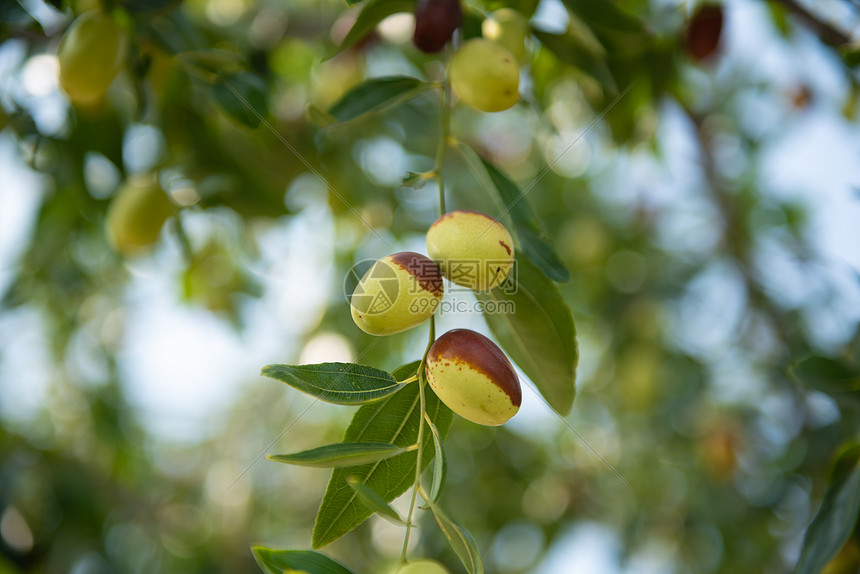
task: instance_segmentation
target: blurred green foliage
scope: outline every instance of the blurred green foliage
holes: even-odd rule
[[[795,118],[823,109],[854,130],[858,104],[857,51],[828,19],[788,1],[760,2],[776,50],[821,52],[845,88],[840,94],[768,81],[718,51],[700,62],[685,53],[685,26],[694,11],[684,3],[584,0],[557,2],[478,0],[465,3],[464,37],[475,36],[487,11],[509,5],[529,17],[551,7],[570,18],[562,30],[533,19],[523,100],[511,111],[489,116],[455,105],[452,137],[468,144],[525,190],[532,210],[518,224],[543,233],[572,276],[558,288],[576,315],[583,357],[574,412],[565,419],[498,428],[478,427],[455,417],[446,445],[448,476],[441,501],[475,536],[491,572],[530,572],[581,523],[602,523],[621,540],[622,563],[651,551],[673,572],[784,572],[795,568],[805,530],[825,498],[834,459],[857,438],[860,341],[855,312],[811,233],[808,212],[817,206],[770,190],[762,166],[767,148]],[[0,431],[0,573],[257,572],[250,544],[306,549],[327,473],[255,462],[289,423],[291,441],[305,448],[340,441],[351,411],[316,408],[305,416],[294,392],[250,373],[231,411],[193,444],[154,436],[132,403],[120,348],[137,264],[174,254],[184,271],[169,278],[178,301],[209,312],[250,338],[252,308],[267,300],[265,234],[288,226],[307,208],[296,188],[320,175],[335,239],[329,263],[338,279],[359,259],[382,256],[385,244],[415,244],[435,217],[435,186],[401,187],[402,178],[431,169],[439,135],[439,93],[415,82],[405,97],[344,125],[323,126],[356,115],[333,106],[347,91],[368,78],[403,74],[436,83],[443,74],[445,56],[419,53],[392,21],[373,31],[384,16],[410,9],[411,2],[388,2],[358,34],[348,34],[362,7],[329,1],[235,0],[103,1],[130,40],[125,64],[102,102],[85,108],[70,106],[56,90],[39,98],[24,85],[28,66],[55,52],[63,32],[77,14],[100,6],[96,0],[57,0],[50,3],[6,1],[0,7],[0,54],[14,67],[0,81],[0,137],[13,141],[20,161],[42,176],[38,214],[2,295],[1,319],[33,312],[44,325],[49,389],[39,413],[25,423],[7,420]],[[141,173],[154,174],[178,209],[151,253],[128,261],[113,251],[103,231],[108,204],[124,180]],[[282,348],[282,362],[297,361],[303,342],[321,333],[343,334],[362,363],[388,369],[419,357],[425,334],[405,334],[378,343],[354,327],[336,279],[321,319]],[[324,550],[357,572],[381,572],[393,563],[399,539],[372,520]],[[471,159],[451,149],[444,169],[450,207],[503,212]],[[855,516],[838,516],[846,544],[826,572],[856,572],[860,561]],[[424,512],[418,553],[459,569],[458,560]],[[75,370],[82,341],[101,369]],[[4,395],[16,394],[16,376],[4,370]],[[43,116],[46,97],[63,112],[59,120]],[[819,319],[825,316],[839,336],[821,337]],[[520,564],[505,551],[514,539],[526,559]],[[797,280],[810,283],[800,297],[785,294]],[[308,235],[295,248],[299,254],[323,239]],[[749,2],[728,3],[726,21],[734,10],[750,10]],[[837,480],[838,495],[858,481]],[[674,184],[670,199],[654,198]]]

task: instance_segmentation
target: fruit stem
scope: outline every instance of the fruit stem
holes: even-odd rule
[[[418,485],[418,490],[423,498],[424,498],[427,505],[429,507],[434,505],[434,503],[431,496],[425,491],[421,485]]]
[[[398,564],[405,563],[413,522],[413,518],[418,492],[421,487],[420,482],[424,442],[424,431],[425,423],[424,418],[426,414],[425,377],[424,369],[430,348],[435,341],[435,316],[430,316],[430,324],[429,340],[416,374],[419,386],[419,405],[420,411],[417,444],[416,469],[412,495],[406,522],[406,532]]]
[[[187,234],[181,218],[181,213],[177,211],[173,216],[173,224],[185,261],[188,266],[192,264],[194,256],[190,240]]]
[[[417,374],[402,381],[398,381],[397,384],[407,384],[415,381],[419,379]]]
[[[448,144],[449,133],[450,129],[450,90],[447,78],[442,84],[442,107],[441,114],[442,132],[437,147],[434,169],[436,176],[439,190],[440,208],[440,215],[444,215],[446,212],[445,189],[442,174],[442,169]]]

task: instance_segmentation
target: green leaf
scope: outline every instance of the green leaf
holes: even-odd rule
[[[346,469],[334,469],[316,519],[313,534],[313,547],[318,548],[324,546],[341,537],[364,522],[374,512],[357,495],[347,481],[347,477],[354,477],[373,490],[388,503],[407,490],[414,482],[417,453],[412,451],[379,462]],[[381,401],[363,406],[357,411],[345,433],[344,442],[384,442],[403,447],[407,447],[417,442],[420,412],[418,384],[410,384],[395,394]],[[440,436],[445,437],[452,421],[452,412],[427,388],[425,393],[427,413],[440,432]],[[431,433],[425,433],[421,466],[423,470],[434,455]],[[416,373],[419,361],[395,370],[394,376],[401,380],[408,378]]]
[[[618,94],[617,84],[608,66],[603,58],[597,55],[588,47],[569,34],[553,34],[533,27],[532,31],[544,47],[554,54],[562,62],[575,67],[594,78],[601,83],[606,91],[611,94]]]
[[[463,41],[469,40],[469,39],[482,37],[482,25],[485,18],[482,12],[472,7],[464,7],[462,14],[462,21],[460,27]]]
[[[512,217],[515,228],[515,232],[525,255],[534,263],[550,278],[556,281],[564,282],[570,279],[570,273],[564,266],[553,247],[543,235],[534,212],[518,186],[493,165],[485,160],[481,159],[482,164]]]
[[[285,383],[305,393],[330,403],[346,405],[362,404],[383,398],[394,393],[404,386],[404,382],[399,384],[392,374],[371,367],[348,363],[324,363],[312,365],[290,365],[274,364],[262,368],[262,375]]]
[[[404,453],[408,449],[385,443],[340,443],[328,445],[292,454],[280,455],[267,455],[267,459],[288,464],[321,468],[337,468],[355,466],[383,460]]]
[[[436,504],[431,504],[431,509],[442,531],[469,574],[483,574],[484,570],[483,562],[474,539],[468,531],[446,516]]]
[[[804,383],[818,390],[829,393],[836,393],[856,391],[860,391],[860,368],[848,364],[844,361],[818,356],[812,356],[791,366],[790,371],[794,376]]]
[[[252,552],[260,568],[267,574],[282,574],[295,571],[311,574],[353,574],[350,570],[337,562],[317,552],[300,550],[276,550],[260,546],[252,547]]]
[[[842,49],[841,52],[843,59],[846,65],[850,67],[857,67],[860,63],[860,48],[856,44],[847,48]]]
[[[813,356],[796,363],[789,367],[789,373],[806,386],[815,390],[831,395],[842,404],[856,408],[860,408],[860,368],[845,361],[819,356]]]
[[[796,570],[796,574],[817,574],[835,557],[850,537],[858,520],[860,512],[860,445],[853,445],[842,453],[835,465],[831,475],[830,484],[817,514],[806,533],[803,546]]]
[[[31,26],[35,29],[38,29],[40,33],[45,33],[38,22],[23,8],[19,2],[4,2],[0,4],[0,37],[9,37],[4,34],[7,30],[18,29],[23,29]],[[58,10],[62,10],[61,6],[55,6]]]
[[[579,355],[573,318],[556,285],[535,267],[525,259],[517,256],[515,271],[503,284],[488,292],[476,293],[477,298],[485,305],[500,311],[507,305],[513,305],[513,313],[494,312],[485,314],[485,318],[491,330],[503,348],[533,382],[551,407],[561,415],[567,415],[572,407],[575,394],[575,373]]]
[[[256,75],[246,72],[240,72],[221,76],[213,88],[213,94],[216,100],[227,113],[242,124],[252,128],[257,127],[268,114],[267,87],[264,81]]]
[[[566,7],[588,24],[613,30],[632,32],[640,32],[643,28],[643,22],[636,17],[622,10],[611,0],[562,0]]]
[[[365,485],[357,477],[348,477],[347,482],[366,506],[375,512],[395,523],[406,526],[407,524],[392,507],[373,490]]]
[[[566,282],[570,280],[570,274],[558,256],[555,250],[542,234],[540,230],[518,225],[515,229],[521,244],[522,251],[533,263],[537,265],[546,276],[554,281],[561,282]]]
[[[377,25],[387,17],[400,12],[410,12],[414,11],[415,0],[368,0],[362,9],[354,24],[332,56],[338,54],[356,43],[374,30]]]
[[[432,434],[435,453],[433,474],[433,478],[429,495],[430,499],[428,502],[434,503],[438,500],[447,472],[447,465],[442,444],[443,440],[433,423],[425,420]]]
[[[431,83],[424,82],[416,78],[405,76],[392,76],[372,79],[357,86],[344,95],[341,100],[334,104],[327,113],[333,117],[339,122],[347,122],[368,113],[382,111],[410,98],[432,87]]]

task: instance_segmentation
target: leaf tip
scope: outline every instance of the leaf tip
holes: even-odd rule
[[[267,377],[273,378],[273,372],[279,365],[275,364],[271,364],[265,366],[261,369],[260,374]]]

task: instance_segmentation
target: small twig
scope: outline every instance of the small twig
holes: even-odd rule
[[[840,47],[850,42],[851,38],[848,34],[838,29],[833,25],[825,21],[795,0],[776,0],[781,4],[790,12],[795,15],[800,19],[815,32],[821,41],[828,45],[836,47]]]
[[[688,106],[680,105],[693,125],[701,156],[703,174],[707,183],[705,187],[709,196],[715,204],[723,222],[723,245],[725,252],[733,258],[740,273],[751,307],[759,310],[772,324],[774,333],[790,350],[793,346],[792,325],[788,323],[785,317],[772,303],[766,292],[754,277],[752,258],[749,245],[750,240],[738,213],[736,205],[719,173],[714,161],[712,144],[704,128],[705,116],[692,111]]]
[[[441,134],[437,146],[437,150],[434,165],[434,171],[438,186],[439,195],[440,215],[444,215],[446,212],[445,190],[442,173],[442,169],[448,145],[448,141],[450,130],[450,89],[446,80],[442,84]]]
[[[416,374],[418,378],[419,392],[419,405],[420,411],[417,441],[416,469],[415,473],[412,496],[406,521],[407,525],[400,557],[398,563],[401,564],[405,563],[409,544],[413,521],[413,517],[418,493],[421,487],[420,482],[422,467],[424,435],[426,408],[426,398],[424,386],[425,382],[425,365],[430,348],[435,341],[435,317],[431,315],[430,322],[429,340]]]

